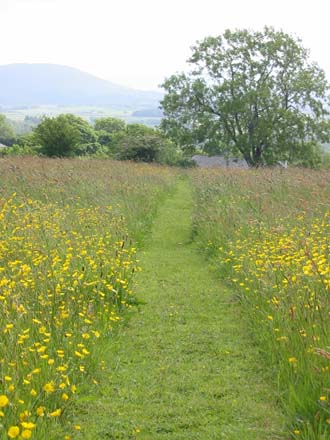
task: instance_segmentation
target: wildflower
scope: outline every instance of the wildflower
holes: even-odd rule
[[[41,406],[37,408],[36,412],[39,417],[43,417],[45,413],[45,407],[43,406]]]
[[[54,382],[51,381],[51,382],[45,384],[43,388],[44,391],[48,394],[54,392],[55,390]]]
[[[7,396],[5,395],[0,395],[0,408],[2,408],[8,405],[9,404],[9,400]]]
[[[23,428],[28,429],[32,429],[36,427],[36,424],[31,422],[22,422],[21,424]]]
[[[32,431],[28,429],[26,429],[22,431],[21,436],[24,439],[30,439],[32,435]]]
[[[11,426],[8,430],[7,435],[8,433],[9,438],[15,439],[14,438],[18,437],[18,436],[20,433],[20,428],[17,426]]]
[[[60,409],[56,409],[56,410],[50,413],[49,416],[52,417],[57,417],[61,415],[62,410]]]

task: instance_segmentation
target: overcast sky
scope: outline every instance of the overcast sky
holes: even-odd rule
[[[190,52],[190,48],[195,42],[209,35],[218,35],[228,28],[241,28],[260,29],[266,24],[301,37],[305,47],[311,49],[311,56],[326,72],[330,81],[330,0],[324,0],[160,0],[0,0],[0,39],[1,43],[0,64],[23,62],[41,62],[61,64],[75,67],[116,83],[142,89],[156,89],[165,77],[183,69]]]

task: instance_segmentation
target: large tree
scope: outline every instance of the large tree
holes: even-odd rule
[[[309,61],[309,52],[302,46],[301,41],[283,32],[267,27],[261,32],[254,32],[245,30],[227,31],[219,37],[209,37],[196,44],[192,49],[192,56],[188,61],[191,67],[190,72],[173,75],[163,83],[166,93],[162,103],[164,117],[162,124],[163,130],[185,149],[201,149],[207,152],[217,151],[232,154],[241,154],[251,166],[274,163],[278,160],[294,160],[311,155],[320,142],[329,142],[330,134],[328,115],[329,88],[324,73],[316,64]]]

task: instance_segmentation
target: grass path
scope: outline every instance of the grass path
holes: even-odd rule
[[[89,421],[88,432],[83,432],[83,438],[93,440],[103,439],[120,440],[138,439],[145,440],[270,440],[286,438],[280,435],[283,419],[275,402],[272,388],[262,370],[259,356],[248,335],[240,315],[240,306],[232,300],[231,295],[216,278],[190,241],[191,227],[192,195],[187,181],[180,181],[176,193],[163,204],[154,225],[153,232],[141,256],[143,271],[138,278],[139,296],[146,304],[132,314],[131,318],[110,343],[106,379],[101,385],[102,397],[84,406],[84,417]]]

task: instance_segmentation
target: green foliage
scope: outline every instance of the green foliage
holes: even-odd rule
[[[5,145],[11,145],[14,143],[16,136],[13,128],[9,123],[5,115],[1,114],[0,115],[0,143],[4,144]]]
[[[147,162],[157,162],[160,154],[168,147],[169,142],[160,131],[140,124],[130,124],[126,126],[126,130],[118,133],[117,132],[116,143],[117,158],[123,160],[129,160]]]
[[[70,114],[63,114],[53,118],[45,117],[35,130],[34,132],[36,141],[42,146],[42,151],[46,156],[55,157],[67,157],[74,156],[81,145],[94,145],[97,141],[97,137],[92,127],[83,119],[77,116]],[[88,147],[84,147],[83,151],[88,151]]]
[[[189,62],[192,67],[190,73],[183,73],[171,76],[163,85],[167,93],[162,102],[165,117],[161,124],[164,131],[184,149],[189,151],[199,148],[206,152],[221,152],[242,155],[249,165],[254,166],[265,164],[271,165],[280,160],[299,161],[302,155],[305,161],[314,155],[318,144],[330,140],[330,127],[326,103],[329,98],[329,89],[324,73],[316,64],[309,61],[308,52],[299,41],[287,34],[265,27],[263,32],[250,32],[246,30],[228,31],[217,37],[208,37],[195,45]]]
[[[103,150],[108,156],[113,157],[115,156],[117,141],[125,131],[126,125],[124,121],[120,119],[112,117],[105,118],[101,118],[95,120],[94,128],[97,135],[98,143],[103,146],[102,152]]]
[[[110,117],[105,118],[95,119],[94,129],[97,131],[104,131],[110,134],[116,133],[125,129],[125,123],[123,120],[116,118]]]
[[[329,152],[326,151],[321,153],[321,160],[320,167],[326,169],[330,169],[330,152]]]
[[[11,156],[35,156],[40,154],[41,152],[39,147],[26,145],[13,144],[12,146],[5,148],[7,149],[0,150],[1,155],[2,157]]]

